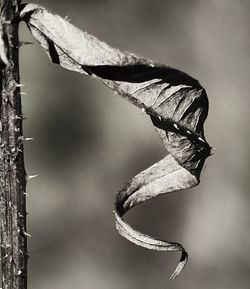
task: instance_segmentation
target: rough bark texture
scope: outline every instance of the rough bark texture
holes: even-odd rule
[[[19,45],[18,38],[18,21],[15,20],[20,0],[0,0],[1,15],[0,38],[0,51],[1,63],[0,71],[1,75],[0,112],[0,200],[1,226],[1,276],[3,289],[23,289],[27,288],[27,249],[26,216],[26,209],[25,192],[26,182],[23,153],[22,113],[21,108],[20,86],[18,56],[18,49]]]

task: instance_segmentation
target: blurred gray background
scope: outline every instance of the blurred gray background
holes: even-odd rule
[[[152,252],[134,245],[119,236],[115,229],[112,213],[114,196],[119,187],[137,173],[162,158],[167,153],[154,130],[149,118],[124,100],[114,96],[104,85],[83,75],[67,71],[50,63],[46,55],[37,44],[22,47],[20,52],[21,75],[27,94],[23,99],[23,110],[27,119],[24,124],[25,135],[36,139],[25,146],[26,169],[29,174],[39,174],[39,178],[28,183],[28,231],[33,236],[29,240],[29,288],[36,289],[72,288],[99,289],[157,288],[182,289],[219,288],[248,289],[250,281],[250,248],[249,143],[248,123],[249,119],[250,61],[249,15],[250,0],[192,0],[186,1],[154,0],[134,1],[130,0],[52,1],[35,1],[63,16],[68,16],[74,24],[114,46],[158,61],[183,70],[199,80],[206,89],[210,100],[210,112],[205,128],[207,141],[218,150],[207,161],[198,187],[153,200],[132,210],[126,218],[136,228],[144,232],[163,239],[181,242],[190,254],[189,263],[181,276],[174,281],[168,281],[179,259],[179,253],[164,253]],[[20,39],[24,41],[34,41],[23,23],[20,30]]]

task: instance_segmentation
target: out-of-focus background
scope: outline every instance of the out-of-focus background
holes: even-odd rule
[[[168,281],[179,259],[179,253],[157,253],[135,246],[119,236],[115,229],[112,213],[115,194],[119,187],[137,173],[162,158],[166,153],[148,117],[124,100],[113,96],[112,92],[102,84],[85,76],[64,70],[50,63],[47,57],[38,44],[21,47],[20,53],[21,74],[27,95],[23,97],[23,110],[27,119],[24,124],[25,135],[36,139],[25,146],[26,169],[29,174],[39,174],[39,178],[28,183],[28,230],[32,237],[29,241],[29,288],[36,289],[72,288],[99,289],[157,288],[182,289],[218,288],[223,289],[248,289],[250,281],[250,251],[249,138],[250,44],[249,32],[250,24],[250,1],[244,0],[153,0],[136,1],[128,0],[55,1],[35,0],[63,16],[68,16],[74,24],[114,46],[158,61],[183,70],[199,80],[206,89],[210,100],[210,111],[205,128],[207,141],[218,150],[206,162],[199,187],[153,200],[132,210],[126,218],[134,227],[148,234],[167,240],[181,242],[190,254],[189,263],[181,276],[174,281]],[[34,41],[23,23],[20,32],[20,39],[24,41]]]

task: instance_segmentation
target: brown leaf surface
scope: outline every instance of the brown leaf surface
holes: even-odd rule
[[[181,71],[132,54],[113,48],[89,34],[77,28],[63,18],[48,11],[42,7],[32,4],[22,5],[20,16],[27,24],[31,32],[41,45],[52,62],[70,70],[90,75],[99,79],[114,91],[146,112],[151,118],[169,154],[162,160],[140,173],[120,189],[116,198],[114,215],[118,232],[132,242],[146,248],[161,251],[181,251],[181,259],[171,278],[172,280],[181,272],[187,262],[188,256],[184,248],[179,243],[158,240],[135,230],[126,223],[122,218],[125,213],[136,205],[159,195],[193,187],[198,184],[201,171],[205,160],[210,154],[211,149],[204,137],[203,125],[208,113],[208,101],[206,93],[198,81]]]

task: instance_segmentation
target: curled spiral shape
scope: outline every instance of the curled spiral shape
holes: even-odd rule
[[[52,62],[70,70],[86,74],[99,79],[116,93],[122,96],[147,113],[150,117],[169,154],[158,162],[137,175],[120,189],[116,197],[114,215],[118,232],[129,241],[146,248],[161,251],[181,251],[181,257],[177,267],[171,277],[172,280],[181,272],[188,260],[188,254],[180,243],[159,240],[135,230],[123,220],[124,214],[133,207],[156,196],[193,187],[199,184],[201,170],[207,157],[211,154],[211,148],[206,141],[204,134],[203,125],[208,113],[208,99],[205,91],[198,81],[182,71],[127,52],[123,52],[110,46],[91,35],[77,28],[66,20],[40,6],[32,4],[25,4],[20,7],[20,16],[27,24],[31,32],[41,45]]]

